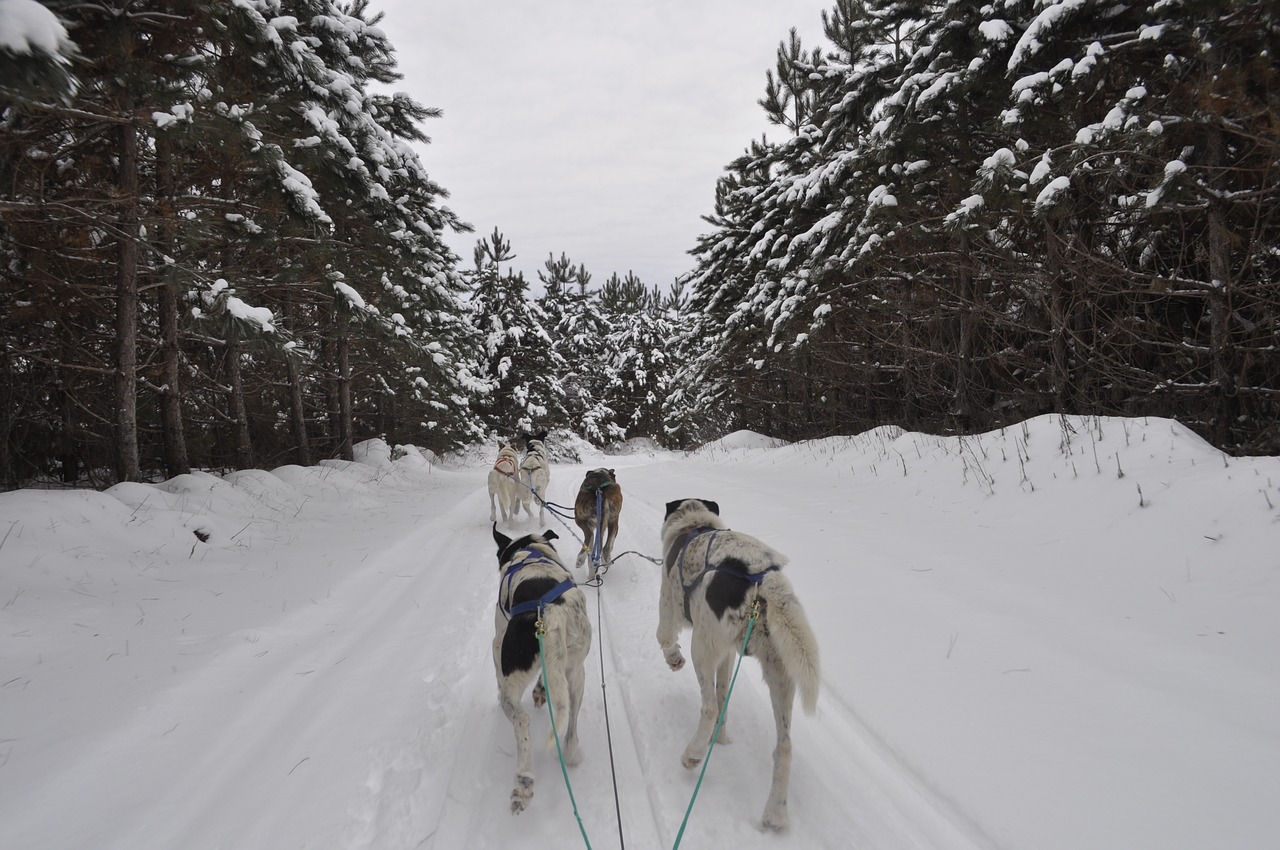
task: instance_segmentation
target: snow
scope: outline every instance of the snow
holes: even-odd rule
[[[1028,25],[1013,48],[1007,67],[1009,71],[1014,71],[1032,57],[1038,54],[1046,42],[1052,42],[1051,31],[1071,16],[1076,11],[1087,6],[1089,0],[1046,0],[1044,7]]]
[[[980,171],[990,173],[1002,168],[1012,169],[1016,164],[1016,155],[1009,148],[1002,147],[986,158],[980,168]]]
[[[988,41],[999,44],[1003,43],[1009,39],[1013,34],[1013,29],[1005,20],[990,20],[979,23],[978,28],[981,35]]]
[[[768,788],[773,732],[769,700],[754,660],[743,663],[728,721],[733,743],[715,748],[682,847],[913,850],[1178,850],[1271,848],[1280,825],[1280,617],[1280,458],[1227,458],[1174,421],[1047,416],[963,440],[881,428],[861,435],[790,444],[742,430],[686,455],[645,448],[607,457],[584,444],[567,447],[581,461],[553,467],[551,499],[570,502],[586,468],[613,467],[626,494],[617,550],[657,554],[664,502],[689,495],[718,500],[727,524],[778,547],[823,649],[823,688],[816,716],[795,714],[789,834],[764,835],[755,828]],[[508,814],[514,737],[496,702],[490,647],[497,582],[485,486],[492,445],[443,459],[373,440],[358,446],[358,461],[179,477],[159,484],[120,484],[105,492],[28,490],[0,494],[0,843],[3,848],[239,848],[481,848],[582,846],[553,750],[536,750],[537,793],[524,815]],[[696,781],[678,762],[698,709],[694,673],[668,671],[654,639],[659,567],[626,554],[610,569],[600,590],[585,588],[595,631],[582,718],[584,762],[569,775],[593,847],[616,847],[618,833],[603,708],[606,699],[627,846],[670,848]],[[577,548],[569,530],[551,521],[567,554]],[[543,742],[548,718],[535,713],[532,734]]]
[[[965,220],[981,210],[985,205],[985,200],[983,196],[979,194],[974,194],[961,200],[958,208],[947,215],[946,220],[949,224],[956,224],[961,223]]]
[[[251,306],[235,295],[227,297],[226,308],[229,313],[238,319],[256,325],[263,333],[270,333],[275,331],[274,316],[269,308]]]
[[[340,281],[334,281],[334,287],[352,307],[358,310],[365,309],[366,303],[361,295],[352,286]]]
[[[1052,171],[1052,164],[1049,151],[1046,151],[1033,169],[1029,178],[1029,184],[1033,186],[1037,185],[1043,181]]]
[[[0,50],[19,56],[44,54],[66,64],[65,54],[71,50],[71,42],[65,28],[53,12],[35,0],[0,0]]]
[[[1060,176],[1053,179],[1039,192],[1035,201],[1035,209],[1039,212],[1050,208],[1056,204],[1064,193],[1069,189],[1070,181],[1067,176]]]

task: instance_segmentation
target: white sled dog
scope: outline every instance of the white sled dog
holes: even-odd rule
[[[488,474],[488,490],[490,501],[490,522],[496,521],[495,498],[501,510],[502,519],[504,523],[514,518],[520,504],[519,497],[520,485],[517,476],[519,461],[518,453],[510,443],[498,440],[499,450],[497,460]]]
[[[819,654],[815,638],[805,614],[782,570],[788,559],[752,536],[726,529],[719,516],[719,505],[709,500],[685,499],[667,503],[662,532],[665,560],[659,602],[658,642],[671,669],[678,670],[686,663],[677,640],[682,627],[692,627],[691,654],[701,693],[701,712],[697,729],[682,755],[682,765],[692,769],[705,758],[732,675],[735,651],[741,649],[753,605],[759,599],[760,611],[745,652],[759,660],[771,695],[777,735],[771,789],[763,814],[763,827],[780,832],[788,826],[787,798],[791,758],[790,725],[795,692],[798,686],[805,711],[815,712],[819,686]],[[718,742],[729,743],[723,725]]]
[[[493,531],[501,577],[495,616],[493,654],[500,706],[515,730],[517,762],[510,809],[514,815],[524,811],[533,795],[534,781],[528,715],[521,703],[524,693],[543,670],[534,626],[540,619],[546,629],[543,638],[546,673],[545,692],[554,712],[555,727],[548,736],[548,747],[554,747],[554,734],[560,735],[565,763],[573,767],[582,761],[576,722],[582,702],[585,676],[584,663],[590,649],[592,634],[584,594],[576,586],[550,542],[558,537],[552,530],[512,540],[498,531],[495,523]]]
[[[532,518],[532,502],[537,501],[539,509],[538,524],[545,524],[545,508],[546,492],[550,477],[550,465],[545,446],[547,431],[536,434],[523,434],[526,456],[521,462],[519,471],[520,481],[524,486],[519,487],[520,504],[527,514]]]

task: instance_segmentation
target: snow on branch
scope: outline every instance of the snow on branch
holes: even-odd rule
[[[69,64],[69,56],[74,55],[75,47],[62,23],[53,12],[35,0],[0,0],[0,50],[15,56],[32,56],[52,59],[62,65]]]
[[[1055,0],[1038,14],[1027,27],[1013,49],[1007,66],[1010,71],[1014,71],[1026,61],[1040,52],[1049,36],[1049,32],[1074,12],[1086,6],[1089,0]]]

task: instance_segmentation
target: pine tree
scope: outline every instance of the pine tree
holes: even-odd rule
[[[677,334],[659,291],[649,288],[630,272],[624,280],[612,275],[602,294],[602,305],[607,314],[610,330],[607,347],[612,354],[609,370],[608,404],[617,412],[617,421],[624,439],[642,436],[663,442],[667,438],[664,404],[670,392],[675,364],[668,349]]]
[[[475,268],[470,274],[472,289],[470,308],[481,337],[485,376],[496,387],[481,409],[487,428],[502,435],[534,430],[549,418],[553,409],[562,402],[563,392],[559,376],[564,373],[564,361],[554,346],[545,326],[545,317],[539,305],[528,298],[529,286],[522,274],[500,266],[515,258],[508,241],[496,227],[489,237],[478,241],[473,254]]]

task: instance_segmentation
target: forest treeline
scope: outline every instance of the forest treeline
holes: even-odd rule
[[[671,300],[629,274],[593,287],[590,274],[565,258],[548,257],[539,298],[508,263],[515,256],[499,231],[479,241],[471,268],[446,247],[445,233],[470,231],[444,203],[448,193],[431,180],[419,156],[424,122],[438,113],[387,87],[396,80],[394,48],[365,4],[315,0],[166,3],[13,0],[4,11],[24,10],[0,42],[0,343],[0,478],[9,487],[47,478],[103,484],[200,468],[229,469],[351,457],[353,442],[372,436],[441,450],[496,433],[507,437],[533,425],[572,427],[598,443],[662,429],[658,364],[673,331],[664,318]]]
[[[684,382],[697,409],[723,411],[765,432],[791,438],[853,432],[884,423],[955,433],[981,431],[1046,412],[1175,417],[1231,453],[1280,453],[1280,7],[1272,0],[841,0],[823,18],[827,46],[807,50],[794,33],[781,46],[760,105],[790,136],[780,143],[754,143],[719,182],[710,231],[700,239],[687,289],[694,337],[710,341]]]
[[[509,265],[513,249],[498,229],[478,240],[470,265],[447,248],[445,234],[466,231],[421,159],[434,110],[396,93],[395,49],[363,0],[247,0],[167,4],[129,0],[10,0],[5,9],[23,8],[27,38],[0,38],[0,475],[8,488],[49,478],[93,483],[350,456],[354,442],[371,436],[438,449],[535,426],[566,427],[599,444],[644,435],[676,448],[741,427],[793,439],[851,432],[887,423],[944,433],[984,430],[1048,411],[1177,417],[1230,453],[1280,453],[1280,220],[1280,93],[1276,63],[1280,26],[1272,2],[1048,0],[837,2],[823,18],[826,43],[806,48],[794,33],[782,43],[759,102],[779,132],[750,144],[714,188],[714,213],[691,251],[690,273],[665,289],[616,272],[601,284],[567,256],[548,256],[536,289]]]

